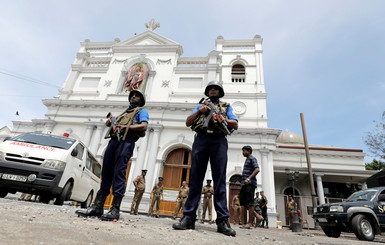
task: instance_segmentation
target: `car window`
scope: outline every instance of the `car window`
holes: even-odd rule
[[[87,169],[88,169],[93,172],[96,176],[100,178],[101,174],[101,166],[99,162],[89,153],[87,155],[87,163],[86,165]],[[88,165],[89,163],[89,167]]]
[[[85,147],[81,144],[79,143],[75,148],[77,149],[78,153],[76,157],[77,158],[81,160],[83,159],[84,151]]]
[[[92,157],[88,152],[86,160],[86,168],[91,171],[92,171],[92,161],[91,157]]]

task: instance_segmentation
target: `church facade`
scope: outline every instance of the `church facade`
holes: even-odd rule
[[[227,137],[229,146],[227,176],[229,210],[232,216],[231,203],[232,197],[240,190],[240,178],[244,161],[241,149],[245,144],[253,147],[253,154],[258,160],[261,172],[257,176],[259,190],[263,189],[268,199],[268,213],[271,227],[275,226],[276,220],[282,220],[286,225],[287,213],[285,206],[287,196],[290,191],[297,196],[305,218],[314,226],[311,220],[311,212],[305,208],[312,206],[303,141],[297,135],[268,127],[268,119],[266,107],[267,94],[265,88],[262,53],[262,38],[258,35],[250,39],[236,40],[227,40],[219,35],[215,41],[215,49],[205,57],[182,57],[183,49],[180,44],[156,33],[151,25],[148,30],[121,42],[117,37],[114,41],[100,42],[83,41],[76,55],[75,60],[67,77],[56,98],[42,100],[48,110],[44,119],[34,119],[30,122],[14,121],[12,134],[35,131],[60,135],[67,133],[69,137],[78,138],[94,153],[102,163],[108,140],[104,138],[108,129],[105,125],[106,115],[110,112],[114,115],[118,115],[128,107],[128,94],[131,89],[141,89],[147,98],[145,107],[149,112],[150,118],[146,135],[137,141],[133,156],[128,164],[126,194],[121,207],[123,211],[129,211],[134,190],[133,179],[140,174],[142,169],[147,169],[146,189],[139,211],[147,214],[152,187],[156,184],[158,177],[164,177],[165,194],[161,206],[163,214],[172,215],[179,188],[185,179],[189,183],[191,161],[190,156],[194,132],[185,126],[185,119],[193,110],[203,96],[203,92],[207,83],[214,80],[221,81],[225,91],[223,100],[231,104],[239,120],[239,129]],[[365,171],[363,151],[325,146],[311,146],[310,152],[317,189],[317,196],[320,204],[326,200],[330,183],[339,183],[362,187],[366,178],[373,173]],[[286,168],[300,171],[300,177],[295,183],[294,192],[285,172]],[[211,170],[209,166],[205,178],[211,180]]]

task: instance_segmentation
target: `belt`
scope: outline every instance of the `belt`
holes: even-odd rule
[[[160,193],[154,193],[154,195],[159,196],[162,194]]]
[[[290,211],[294,211],[294,209],[287,209]]]
[[[226,136],[226,134],[222,133],[215,132],[212,130],[206,130],[200,129],[202,130],[197,130],[195,131],[199,134],[207,135],[222,136]]]
[[[211,197],[203,197],[206,199],[211,199]]]
[[[180,199],[184,199],[188,197],[179,197]]]

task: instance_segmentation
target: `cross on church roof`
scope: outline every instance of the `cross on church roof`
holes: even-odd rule
[[[152,19],[147,23],[145,23],[146,28],[150,29],[152,31],[161,26],[160,25],[160,24],[153,19]]]

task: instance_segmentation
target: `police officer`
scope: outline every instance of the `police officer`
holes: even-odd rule
[[[189,189],[188,185],[186,181],[183,181],[182,183],[182,187],[181,187],[177,197],[176,202],[177,202],[173,217],[173,219],[177,219],[176,218],[181,208],[183,211],[183,208],[186,202],[187,198],[189,194]]]
[[[227,157],[228,145],[226,137],[227,132],[221,123],[224,119],[230,130],[238,128],[238,122],[236,117],[233,112],[233,108],[227,103],[219,101],[225,94],[222,86],[218,81],[213,81],[208,83],[205,89],[205,95],[208,96],[221,115],[216,115],[211,118],[207,128],[203,128],[206,116],[210,109],[207,105],[198,105],[192,113],[186,118],[186,126],[190,127],[197,133],[192,147],[191,181],[189,197],[184,208],[183,217],[179,223],[173,224],[173,228],[181,230],[190,229],[195,229],[196,210],[201,194],[203,182],[207,168],[208,160],[210,159],[212,174],[214,185],[214,204],[217,214],[217,231],[226,235],[235,236],[236,232],[231,227],[228,221],[229,213],[227,208],[226,191],[226,179]]]
[[[102,175],[101,174],[102,181],[100,187],[93,205],[86,210],[77,210],[76,214],[86,217],[95,216],[99,217],[103,220],[113,221],[119,219],[120,206],[124,194],[126,183],[126,174],[127,164],[133,152],[135,146],[135,142],[141,137],[143,137],[147,128],[149,117],[148,111],[142,107],[145,105],[145,95],[139,90],[132,90],[129,94],[128,98],[130,105],[123,113],[116,117],[117,126],[115,124],[110,132],[111,138],[106,149],[103,162]],[[108,214],[103,214],[104,209],[103,209],[106,198],[110,193],[111,186],[114,197]],[[111,126],[111,119],[106,120],[106,126]],[[120,139],[118,136],[119,132]]]
[[[135,215],[139,214],[138,213],[138,209],[145,190],[145,178],[147,171],[148,170],[144,169],[142,170],[142,174],[136,177],[133,181],[134,187],[135,185],[134,197],[131,205],[131,209],[130,214]]]
[[[210,225],[213,221],[212,220],[212,197],[214,193],[214,190],[212,186],[211,185],[211,180],[208,179],[207,181],[207,185],[203,187],[202,193],[203,195],[203,215],[201,221],[201,223],[204,223],[206,211],[208,208],[209,216],[209,221]]]
[[[152,216],[153,215],[154,205],[155,207],[155,217],[158,218],[159,218],[159,206],[161,198],[163,201],[163,184],[162,186],[163,177],[160,177],[158,178],[159,182],[153,187],[152,192],[152,197],[151,202],[148,213],[148,216]]]

